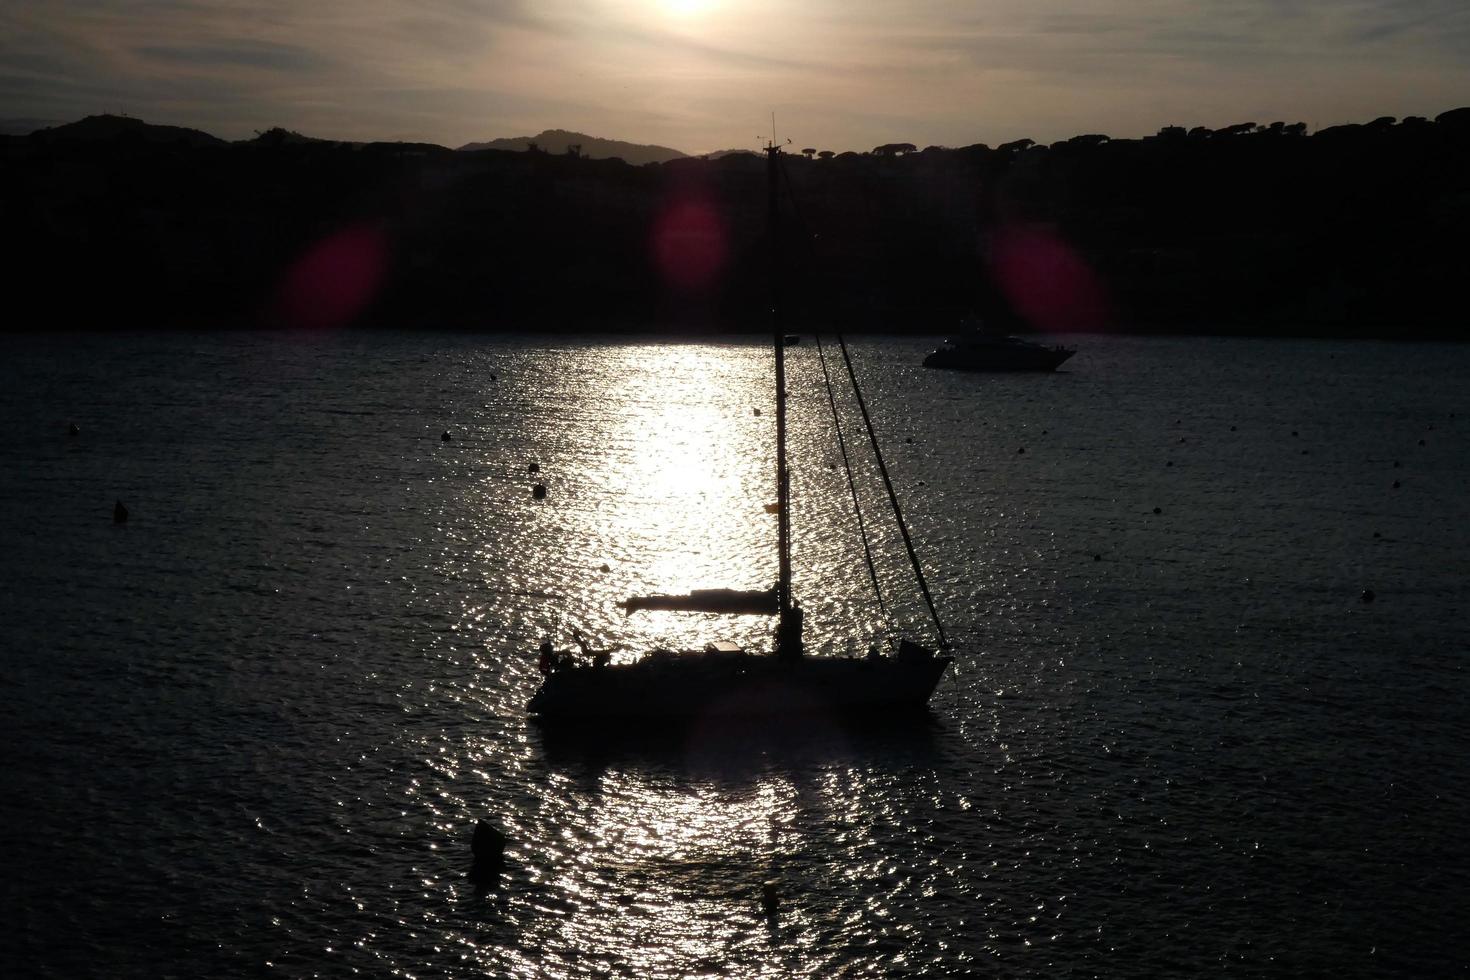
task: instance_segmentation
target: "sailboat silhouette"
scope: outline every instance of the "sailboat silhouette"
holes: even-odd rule
[[[807,656],[803,641],[803,612],[792,593],[790,488],[786,448],[787,420],[785,349],[790,342],[781,319],[778,184],[781,149],[774,141],[768,147],[768,199],[774,322],[773,336],[776,425],[778,552],[779,580],[772,591],[699,590],[684,596],[636,596],[623,604],[626,610],[651,609],[774,614],[777,619],[772,653],[751,653],[730,644],[713,643],[701,651],[655,651],[632,663],[610,664],[604,656],[586,664],[542,650],[543,683],[528,703],[528,711],[544,724],[554,725],[589,721],[672,721],[727,716],[775,716],[820,713],[866,716],[887,720],[906,712],[922,711],[952,658],[942,652],[948,645],[887,473],[844,343],[843,356],[916,576],[939,633],[940,652],[903,639],[890,657],[872,650],[865,659]]]

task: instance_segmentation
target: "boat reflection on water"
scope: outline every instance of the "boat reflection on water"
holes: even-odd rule
[[[579,735],[558,728],[533,726],[529,747],[543,754],[545,795],[539,805],[551,832],[537,834],[539,850],[525,852],[525,867],[514,867],[515,899],[554,913],[538,916],[498,965],[513,969],[514,949],[576,949],[585,957],[599,956],[598,970],[567,975],[806,977],[845,975],[846,948],[819,938],[839,935],[859,908],[870,923],[894,916],[908,890],[893,888],[893,857],[912,849],[915,830],[928,824],[904,816],[933,802],[922,774],[952,771],[959,763],[945,748],[952,741],[936,723],[870,730],[811,716],[778,725],[726,721],[717,731],[694,727],[678,737],[648,729]],[[769,940],[776,935],[796,937],[797,946],[775,957]],[[836,870],[833,853],[845,854],[856,869]],[[525,975],[538,975],[544,964],[531,962]],[[583,914],[554,914],[562,908],[585,910]]]
[[[931,712],[894,716],[886,720],[854,720],[853,716],[813,711],[779,718],[748,715],[726,715],[701,718],[674,729],[661,724],[600,726],[531,726],[531,743],[552,768],[570,772],[594,773],[609,769],[634,769],[647,772],[668,771],[745,781],[775,772],[810,773],[851,762],[867,771],[905,771],[941,765],[941,742],[947,730],[943,721]]]

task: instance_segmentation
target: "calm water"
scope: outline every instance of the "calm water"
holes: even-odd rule
[[[7,976],[907,976],[1460,975],[1470,962],[1463,917],[1470,900],[1470,346],[1078,337],[1082,352],[1055,376],[976,376],[919,369],[924,343],[863,340],[854,353],[960,664],[934,697],[932,723],[913,732],[761,731],[742,741],[545,741],[522,710],[538,679],[531,648],[576,626],[628,657],[652,644],[767,643],[762,621],[618,612],[629,592],[766,586],[775,578],[769,354],[760,344],[654,344],[449,337],[232,335],[0,340],[0,685],[2,972]],[[887,629],[868,591],[811,345],[792,363],[796,576],[813,646],[829,655],[860,651]],[[502,891],[477,899],[466,877],[470,827],[483,814],[511,832],[511,867]],[[924,628],[895,533],[883,522],[878,555],[901,629]],[[766,921],[757,896],[763,880],[780,882],[782,912]],[[112,525],[119,497],[133,517]]]

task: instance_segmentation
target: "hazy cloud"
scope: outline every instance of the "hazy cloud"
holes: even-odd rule
[[[177,65],[244,67],[298,73],[317,73],[332,64],[331,59],[315,51],[296,45],[247,40],[243,41],[188,45],[150,45],[133,49],[144,58]]]

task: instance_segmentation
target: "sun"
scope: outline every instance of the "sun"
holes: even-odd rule
[[[672,16],[682,18],[693,18],[709,12],[717,6],[720,0],[658,0],[659,4],[666,13]]]

